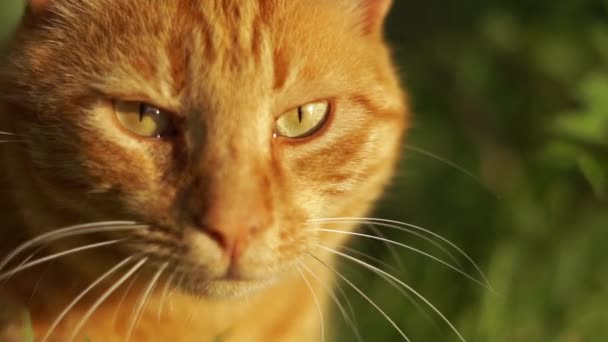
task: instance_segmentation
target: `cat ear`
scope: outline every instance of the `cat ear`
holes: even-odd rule
[[[53,0],[26,0],[27,7],[25,12],[26,16],[30,16],[37,17],[43,14],[50,5]]]
[[[390,10],[393,0],[356,0],[358,1],[364,16],[363,20],[364,29],[367,34],[378,35],[382,33],[384,22]]]
[[[38,13],[46,9],[49,4],[51,0],[30,0],[27,2],[28,8],[29,10],[35,13]]]
[[[21,21],[21,25],[27,27],[36,27],[40,25],[45,22],[48,17],[48,11],[52,4],[56,0],[25,0],[26,7]]]

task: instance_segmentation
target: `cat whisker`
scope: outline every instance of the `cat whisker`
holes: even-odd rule
[[[415,309],[425,317],[425,319],[437,327],[436,322],[414,297],[400,286],[394,281],[383,274],[379,274],[380,277],[409,301],[415,308]]]
[[[439,243],[431,238],[413,229],[406,227],[401,227],[394,224],[378,222],[359,221],[339,220],[337,221],[322,221],[317,224],[326,224],[349,223],[354,223],[361,224],[376,228],[379,232],[379,227],[390,228],[398,230],[415,236],[427,242],[436,247],[449,257],[462,271],[462,266],[456,257],[449,251],[443,246]],[[375,234],[381,237],[385,237],[377,234]]]
[[[309,267],[303,262],[299,260],[299,265],[319,283],[325,290],[338,308],[344,320],[350,327],[355,337],[358,342],[363,342],[362,338],[356,324],[354,322],[346,311],[344,307],[335,293],[330,287],[323,283],[319,276],[316,275],[313,270]]]
[[[134,257],[130,256],[125,259],[109,270],[92,283],[75,298],[59,315],[52,324],[48,331],[42,340],[42,342],[48,341],[51,336],[53,332],[73,307],[98,285],[107,278],[111,275],[134,259]],[[148,258],[144,258],[134,267],[138,268],[142,266],[147,259]]]
[[[396,268],[381,260],[370,255],[349,247],[345,246],[341,246],[340,249],[348,252],[352,254],[358,255],[371,261],[375,262],[386,269],[393,271],[397,274],[403,271]],[[387,277],[382,278],[388,282],[396,289],[414,305],[418,311],[422,313],[430,322],[435,323],[428,314],[412,296]],[[350,302],[347,295],[343,291],[339,284],[336,284],[336,288],[340,290],[342,294],[345,298],[349,307],[352,316],[355,317],[354,311]],[[393,245],[386,243],[388,247],[389,246],[393,247]]]
[[[176,285],[170,290],[169,297],[170,298],[169,305],[169,309],[171,313],[175,312],[173,298],[174,300],[175,293],[184,283],[185,279],[187,275],[186,272],[182,271],[182,273]]]
[[[16,268],[20,268],[36,256],[43,248],[41,247],[37,249],[23,260]],[[10,279],[10,277],[6,277],[1,283],[0,281],[0,288],[2,288]]]
[[[159,279],[169,265],[167,261],[159,267],[159,269],[153,277],[145,291],[138,302],[133,315],[127,334],[126,341],[130,341],[133,333],[140,319],[145,306],[150,296],[157,284]]]
[[[488,189],[479,177],[463,167],[447,159],[436,154],[416,146],[408,144],[404,146],[408,150],[430,158],[440,162],[451,167],[456,170],[472,179],[481,186],[485,189]]]
[[[443,313],[439,310],[429,301],[410,286],[406,284],[402,281],[390,274],[370,264],[357,259],[353,257],[328,247],[321,245],[315,244],[320,248],[331,253],[351,261],[360,265],[366,268],[379,275],[381,274],[391,279],[400,285],[415,296],[422,301],[442,319],[451,329],[458,337],[462,342],[467,342],[464,338],[451,322],[447,319]]]
[[[174,279],[177,274],[177,270],[174,270],[170,275],[165,282],[165,285],[163,289],[159,305],[159,308],[157,314],[158,322],[160,322],[161,321],[161,317],[164,310],[164,305],[167,298],[170,286],[172,283]]]
[[[396,224],[363,220],[355,220],[351,221],[349,217],[348,219],[343,220],[338,218],[338,221],[328,221],[314,222],[321,224],[351,223],[356,223],[370,226],[375,228],[379,230],[378,226],[379,227],[389,228],[398,230],[410,234],[419,238],[431,244],[436,247],[449,257],[455,263],[461,268],[460,262],[459,262],[457,257],[455,256],[443,246],[440,243],[408,226],[403,227]],[[439,238],[432,235],[432,233],[428,230],[421,228],[424,233],[431,234],[432,237]]]
[[[105,242],[97,243],[84,246],[53,254],[21,265],[9,271],[0,274],[0,280],[8,279],[14,275],[18,273],[44,263],[66,256],[86,251],[103,247],[120,243],[125,240],[111,240]]]
[[[378,258],[374,257],[370,255],[357,250],[356,249],[345,246],[341,246],[340,249],[349,253],[352,255],[356,255],[360,256],[381,266],[386,269],[390,270],[396,273],[400,273],[402,271]],[[385,243],[389,246],[393,247],[393,245],[388,243]]]
[[[302,271],[298,265],[296,268],[307,287],[308,288],[317,308],[320,317],[321,337],[321,342],[325,342],[325,322],[322,307],[321,309],[321,304],[316,294],[315,293],[314,289],[305,275]]]
[[[349,297],[343,288],[340,283],[336,283],[335,285],[334,283],[334,288],[337,289],[340,293],[345,302],[351,317],[354,325],[357,327],[358,325],[356,314],[356,313]]]
[[[0,135],[16,136],[20,136],[18,134],[9,132],[1,131],[0,130]]]
[[[19,266],[23,266],[24,265],[35,257],[39,252],[43,250],[43,247],[40,247],[37,249],[23,260],[19,265]]]
[[[126,274],[119,279],[104,293],[101,296],[91,307],[87,312],[81,319],[75,328],[70,338],[71,341],[73,341],[82,329],[86,323],[94,313],[107,299],[111,295],[131,277],[132,277],[135,272],[142,267],[146,260],[142,260],[126,272]]]
[[[393,281],[389,278],[383,275],[380,275],[384,280],[407,299],[416,309],[419,312],[424,316],[426,320],[435,325],[437,325],[435,320],[433,320],[429,314],[411,294],[406,291]],[[344,246],[340,246],[340,250],[348,252],[352,255],[358,255],[371,261],[375,262],[386,269],[393,271],[396,275],[402,271],[394,267],[379,259],[365,253],[359,251],[355,249]],[[386,243],[387,245],[392,247],[393,245]],[[351,310],[351,314],[355,315],[354,314]]]
[[[147,228],[147,225],[139,225],[134,222],[122,221],[109,221],[103,222],[85,224],[66,227],[42,234],[27,241],[18,246],[0,262],[0,270],[4,269],[10,261],[23,251],[31,247],[39,244],[51,242],[62,238],[84,234],[115,231],[127,231]]]
[[[116,323],[122,307],[128,295],[135,283],[137,279],[141,273],[141,269],[140,267],[134,276],[133,276],[129,282],[129,283],[123,292],[118,303],[115,307],[111,325],[116,328]]]
[[[488,289],[487,285],[473,277],[465,272],[441,259],[434,256],[418,249],[402,243],[388,239],[381,238],[379,237],[366,234],[329,229],[317,228],[316,227],[316,231],[333,233],[366,238],[374,240],[382,241],[407,249],[426,257],[449,268],[481,286]]]
[[[411,294],[406,291],[389,278],[381,275],[381,277],[406,298],[419,312],[423,314],[428,321],[435,324],[435,321],[431,318],[427,312],[419,303],[416,299],[411,296]],[[359,251],[355,249],[344,246],[340,246],[340,250],[348,252],[351,256],[354,255],[358,255],[376,263],[384,268],[392,271],[396,274],[400,273],[400,270],[394,267],[379,259],[365,253]],[[387,243],[387,245],[394,246],[392,245]]]
[[[425,318],[430,322],[434,324],[436,323],[429,315],[428,313],[412,295],[406,291],[388,277],[380,275],[385,281],[399,292],[415,307],[418,312],[422,313]],[[340,250],[346,251],[353,255],[358,255],[365,258],[377,263],[386,269],[391,270],[397,274],[400,273],[400,270],[394,267],[379,259],[367,254],[351,248],[345,246],[341,246]],[[387,243],[387,245],[393,246],[392,245]]]
[[[394,229],[412,234],[421,237],[430,242],[427,237],[419,236],[414,230],[421,231],[447,244],[467,260],[475,269],[479,274],[490,291],[495,292],[485,274],[473,259],[453,242],[442,236],[423,227],[398,221],[385,219],[361,217],[362,218],[352,217],[342,217],[338,218],[324,218],[307,220],[308,222],[315,223],[335,223],[339,222],[350,223],[358,223],[363,224],[368,223],[387,228]],[[440,248],[445,252],[454,260],[457,260],[454,256],[442,247]]]
[[[53,265],[54,261],[50,261],[46,266],[44,270],[43,270],[35,284],[33,289],[28,300],[28,306],[31,304],[35,296],[41,285],[44,278],[52,267],[51,266]]]
[[[399,254],[396,249],[395,246],[387,242],[384,242],[384,243],[392,257],[395,261],[396,262],[398,267],[401,271],[405,270],[405,267],[401,259]],[[364,226],[371,230],[373,234],[381,238],[386,239],[387,239],[386,235],[384,235],[380,229],[373,224],[365,224]]]
[[[381,308],[368,296],[345,276],[327,263],[322,260],[316,256],[309,253],[309,255],[324,266],[335,274],[341,279],[345,282],[368,302],[389,322],[403,338],[406,342],[411,342],[407,336],[396,323],[392,320],[388,314]]]

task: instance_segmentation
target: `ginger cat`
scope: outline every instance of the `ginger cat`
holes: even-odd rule
[[[328,309],[327,290],[335,278],[332,268],[334,256],[324,248],[338,249],[347,237],[318,230],[326,218],[361,217],[368,212],[391,177],[407,122],[407,105],[381,29],[392,2],[388,0],[32,0],[1,64],[0,81],[2,182],[0,242],[0,317],[5,341],[19,341],[22,312],[29,312],[36,341],[122,341],[229,342],[318,341],[321,337],[320,309]],[[334,222],[344,232],[356,229],[355,221]]]

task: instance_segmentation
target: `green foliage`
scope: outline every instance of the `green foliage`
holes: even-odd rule
[[[16,24],[21,13],[22,13],[22,9],[21,2],[16,0],[5,0],[0,2],[0,42],[4,41],[5,39],[9,37],[11,30]]]
[[[462,276],[413,253],[402,252],[400,277],[431,301],[473,342],[604,341],[608,335],[608,256],[604,247],[608,238],[608,0],[543,0],[485,1],[429,0],[425,1],[397,1],[389,22],[389,36],[414,105],[414,125],[407,143],[436,153],[479,175],[481,185],[448,165],[411,150],[404,150],[405,158],[393,187],[375,215],[422,225],[454,241],[484,268],[495,292],[479,287]],[[412,341],[457,341],[457,336],[430,310],[420,310],[380,278],[370,282],[371,274],[357,267],[346,267],[342,270],[401,325]],[[342,284],[357,312],[357,321],[365,341],[400,341],[399,336],[369,304]],[[385,244],[355,240],[352,246],[398,267]],[[385,231],[387,236],[440,256],[442,252],[408,234]],[[14,0],[0,3],[0,23],[8,28],[18,10]],[[336,319],[332,324],[338,341],[354,341],[348,327]],[[467,272],[477,275],[463,257],[459,259]],[[0,37],[8,31],[0,27]]]
[[[445,157],[481,176],[482,187],[453,168],[407,150],[400,176],[389,196],[375,215],[422,225],[455,241],[479,262],[497,293],[478,287],[459,275],[411,253],[403,253],[405,268],[403,279],[420,291],[456,324],[468,341],[604,341],[608,333],[608,275],[605,271],[608,261],[604,246],[608,236],[608,2],[594,1],[466,1],[398,2],[389,23],[389,36],[397,50],[397,57],[413,100],[415,117],[409,143]],[[402,323],[412,341],[457,341],[456,337],[438,317],[431,315],[435,323],[427,322],[408,301],[381,280],[371,284],[364,275],[359,284]],[[399,337],[382,318],[362,301],[356,300],[365,340],[398,341]],[[382,245],[367,243],[359,247],[394,264]],[[418,246],[413,237],[401,234],[388,234],[392,238]],[[339,328],[339,341],[352,341],[347,328]]]

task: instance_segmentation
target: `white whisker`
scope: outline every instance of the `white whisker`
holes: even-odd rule
[[[44,278],[47,274],[54,262],[55,261],[50,261],[49,263],[41,274],[36,282],[28,300],[28,306],[31,304]]]
[[[171,313],[175,312],[174,303],[174,299],[175,293],[184,283],[187,274],[186,273],[182,271],[182,273],[176,285],[170,290],[169,297],[169,308]]]
[[[346,303],[347,308],[352,318],[353,324],[355,324],[355,326],[358,326],[357,318],[355,310],[348,295],[342,287],[340,283],[336,282],[334,286],[335,290],[336,288]]]
[[[41,247],[37,249],[23,260],[16,268],[20,268],[36,256],[43,248]],[[2,287],[10,280],[10,276],[8,277],[7,277],[1,282],[0,283],[0,287]]]
[[[413,152],[418,153],[445,164],[451,167],[474,180],[483,187],[486,188],[485,185],[478,176],[477,176],[470,171],[451,161],[445,158],[433,153],[418,147],[411,145],[406,145],[405,148]]]
[[[15,274],[31,268],[38,265],[69,255],[85,251],[116,244],[125,240],[112,240],[104,242],[92,244],[72,249],[45,257],[36,260],[17,267],[0,275],[0,280],[7,279],[11,277]]]
[[[411,294],[406,291],[397,284],[387,277],[381,275],[382,278],[405,297],[420,312],[424,315],[426,319],[434,324],[435,323],[428,314],[421,306],[416,299],[411,296]],[[341,246],[340,249],[348,252],[352,255],[358,255],[377,263],[381,266],[398,274],[401,271],[379,259],[351,248]]]
[[[471,257],[455,244],[441,235],[419,226],[398,221],[385,219],[364,217],[360,218],[354,217],[344,217],[340,218],[325,218],[308,220],[308,222],[320,223],[329,222],[347,222],[370,223],[375,225],[407,232],[411,234],[413,233],[411,229],[414,229],[425,233],[436,238],[450,246],[466,259],[476,270],[483,279],[487,287],[493,292],[495,292],[489,281],[484,273]]]
[[[94,223],[72,226],[52,231],[38,236],[21,244],[21,245],[16,248],[0,262],[0,270],[4,269],[11,260],[20,253],[30,247],[40,243],[49,242],[62,238],[76,235],[107,231],[133,230],[148,227],[143,225],[138,225],[134,222],[122,221],[110,221],[104,222]]]
[[[118,319],[119,314],[126,298],[134,285],[137,279],[141,273],[141,268],[139,268],[139,271],[133,276],[129,282],[129,283],[123,292],[118,303],[115,307],[111,325],[116,328],[116,323]]]
[[[304,274],[301,270],[300,267],[297,267],[297,270],[310,292],[318,310],[319,316],[320,316],[321,338],[321,342],[325,342],[325,327],[323,311],[321,305],[321,304],[316,295],[312,286]]]
[[[357,327],[351,318],[346,311],[339,299],[334,292],[330,287],[323,283],[319,276],[316,275],[314,271],[303,262],[299,260],[299,265],[303,267],[305,271],[311,275],[325,290],[328,294],[332,300],[337,306],[344,320],[350,327],[354,334],[357,341],[362,342],[362,338],[359,331]]]
[[[384,243],[392,257],[396,262],[398,267],[401,271],[404,271],[405,269],[404,265],[401,259],[399,254],[396,249],[395,246],[387,242],[384,242]],[[372,224],[365,224],[366,227],[371,230],[373,234],[379,237],[384,239],[388,239],[385,234],[383,234],[381,230],[379,228]]]
[[[164,263],[153,277],[137,305],[135,309],[133,318],[131,321],[127,334],[126,341],[130,341],[135,328],[139,321],[141,317],[144,307],[148,300],[152,292],[157,284],[158,280],[167,267],[168,267],[169,263]]]
[[[424,256],[449,268],[485,288],[487,288],[487,285],[471,276],[465,272],[439,258],[415,248],[405,244],[395,241],[388,239],[384,239],[379,237],[366,234],[351,232],[329,229],[318,228],[314,230],[320,231],[339,234],[360,237],[368,238],[374,240],[382,241],[399,246],[403,248],[407,249]]]
[[[406,342],[411,342],[407,336],[391,318],[368,296],[347,278],[334,268],[319,258],[312,254],[308,254],[334,273],[345,282],[352,288],[368,302],[390,323],[403,338]]]
[[[392,287],[407,299],[416,309],[419,312],[425,317],[425,319],[437,327],[436,321],[432,319],[428,312],[421,305],[410,293],[405,290],[395,282],[393,280],[382,274],[378,275]]]
[[[463,268],[458,258],[441,244],[429,237],[421,233],[414,228],[407,226],[401,226],[394,224],[378,222],[369,223],[367,224],[371,224],[376,228],[380,227],[393,229],[413,235],[431,244],[437,248],[445,254],[461,269]],[[448,244],[453,248],[458,249],[455,244],[452,243],[445,239],[440,238],[438,234],[436,238],[429,230],[424,229],[426,230],[422,231],[441,241]],[[460,251],[462,255],[465,252]],[[472,259],[469,261],[473,262]]]
[[[452,330],[459,338],[463,342],[467,342],[464,338],[451,322],[446,318],[444,314],[440,311],[429,301],[410,286],[406,284],[402,281],[390,274],[368,263],[359,260],[348,255],[333,249],[327,247],[322,245],[315,244],[320,248],[354,262],[372,271],[377,274],[382,274],[388,277],[406,289],[421,300],[441,318]]]
[[[356,255],[360,256],[376,263],[384,268],[392,271],[396,273],[399,273],[403,271],[401,270],[396,268],[387,263],[380,259],[352,248],[345,246],[341,246],[340,249],[350,253]],[[387,245],[393,247],[393,245],[387,243]]]
[[[169,288],[173,281],[177,273],[177,271],[173,271],[169,277],[167,279],[164,286],[159,305],[157,316],[159,322],[161,321],[161,317],[163,312],[165,301],[166,301],[169,290]]]
[[[92,283],[84,290],[64,309],[53,323],[45,336],[42,340],[42,342],[46,342],[51,336],[53,332],[57,327],[63,319],[76,304],[83,298],[95,287],[112,274],[132,260],[134,257],[132,256],[125,259],[105,273]]]
[[[43,248],[41,248],[43,247],[39,248],[24,259],[19,265],[19,266],[23,266],[24,265],[36,256]]]
[[[436,238],[441,238],[439,236],[435,237],[432,232],[423,228],[418,229],[412,228],[408,226],[399,226],[399,225],[381,222],[377,222],[364,220],[340,220],[338,221],[329,221],[315,222],[323,224],[348,223],[357,223],[370,226],[379,229],[378,227],[381,227],[395,229],[410,234],[419,238],[431,244],[440,250],[444,253],[462,269],[459,260],[449,251],[442,245],[436,241],[429,237],[419,232],[422,229],[422,232],[430,235]],[[451,243],[446,240],[444,242]],[[406,225],[405,223],[402,224]]]
[[[82,318],[74,330],[70,338],[70,341],[73,341],[93,314],[103,303],[114,292],[127,280],[139,269],[142,267],[145,262],[145,258],[135,265],[123,276],[113,285],[96,301]]]

